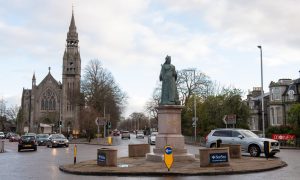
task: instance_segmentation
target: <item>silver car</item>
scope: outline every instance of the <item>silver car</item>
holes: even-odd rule
[[[222,144],[236,144],[241,145],[241,148],[243,152],[250,153],[251,156],[256,157],[260,156],[260,154],[264,152],[264,141],[268,141],[271,142],[270,151],[270,156],[274,156],[276,153],[280,152],[280,146],[278,141],[271,139],[265,138],[261,138],[249,130],[241,129],[216,129],[211,131],[208,135],[206,139],[206,147],[208,148],[215,147],[216,145],[216,141],[220,139],[222,142]]]
[[[130,139],[130,135],[129,131],[122,131],[121,135],[121,139],[125,139],[124,138]]]
[[[158,132],[152,132],[151,135],[148,136],[148,143],[151,145],[155,145],[156,143],[156,137],[158,134]]]
[[[2,132],[0,132],[0,139],[4,139],[5,137],[4,133]]]
[[[143,138],[144,140],[144,132],[142,131],[137,131],[136,136],[136,138]]]

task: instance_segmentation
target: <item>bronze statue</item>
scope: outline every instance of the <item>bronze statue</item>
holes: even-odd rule
[[[177,89],[176,83],[177,77],[177,73],[175,69],[175,66],[171,64],[171,57],[167,55],[165,59],[165,63],[162,65],[160,74],[159,78],[161,82],[162,80],[162,85],[161,100],[160,105],[180,105]]]

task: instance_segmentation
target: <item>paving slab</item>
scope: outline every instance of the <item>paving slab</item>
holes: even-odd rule
[[[118,159],[118,167],[108,167],[98,166],[96,160],[92,160],[80,162],[76,164],[61,165],[59,169],[64,172],[73,174],[84,175],[111,176],[189,176],[212,175],[218,175],[251,173],[264,171],[273,170],[287,166],[287,164],[283,161],[278,158],[267,159],[263,158],[243,157],[240,159],[231,159],[230,166],[220,167],[200,167],[200,160],[190,161],[174,162],[169,172],[164,163],[165,162],[157,162],[147,161],[144,157],[134,158],[122,157]]]

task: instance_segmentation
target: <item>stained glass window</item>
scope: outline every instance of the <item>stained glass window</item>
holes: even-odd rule
[[[55,100],[56,95],[55,94],[52,90],[48,89],[42,94],[41,101],[41,110],[56,110],[56,98]]]

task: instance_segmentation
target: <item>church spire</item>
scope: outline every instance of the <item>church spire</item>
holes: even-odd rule
[[[34,71],[32,79],[34,82],[36,80],[35,73]]]
[[[32,82],[32,86],[36,86],[36,81],[35,72],[33,73]]]
[[[78,42],[79,42],[78,38],[78,34],[76,28],[74,14],[73,7],[72,9],[72,13],[71,22],[69,28],[69,32],[67,34],[67,46],[70,47],[78,47]]]

